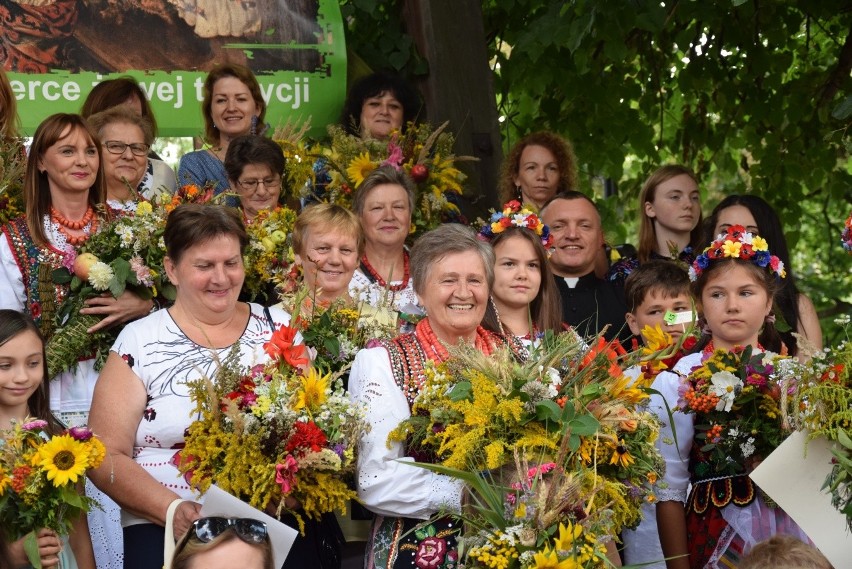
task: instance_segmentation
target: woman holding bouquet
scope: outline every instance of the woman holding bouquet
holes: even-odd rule
[[[415,448],[406,448],[400,443],[388,444],[388,434],[402,421],[410,417],[410,408],[424,380],[424,367],[429,360],[439,364],[450,357],[446,346],[468,341],[487,354],[507,341],[479,326],[484,314],[493,278],[494,257],[490,246],[479,240],[471,228],[449,223],[427,233],[416,242],[411,254],[411,273],[414,288],[428,316],[419,322],[414,331],[358,353],[351,371],[350,392],[353,400],[365,403],[371,429],[363,438],[360,447],[357,482],[359,496],[368,508],[377,514],[367,549],[367,567],[443,567],[445,561],[457,560],[456,543],[457,528],[447,519],[431,522],[425,521],[442,509],[459,510],[461,506],[462,482],[411,466],[410,461],[424,459]]]
[[[413,287],[410,270],[410,258],[405,242],[410,232],[412,211],[414,207],[415,191],[413,181],[402,171],[390,166],[382,166],[371,172],[359,186],[353,202],[353,209],[359,218],[364,232],[365,247],[358,266],[349,284],[349,291],[353,298],[378,309],[383,309],[393,314],[399,323],[400,332],[414,331],[410,319],[422,316],[423,312]]]
[[[178,206],[168,218],[164,236],[167,252],[165,266],[169,279],[178,288],[174,305],[127,326],[118,337],[96,388],[90,420],[92,428],[102,434],[111,460],[91,475],[94,482],[123,508],[125,568],[158,569],[163,566],[162,548],[151,545],[163,543],[168,512],[172,506],[175,540],[189,530],[200,509],[186,480],[179,475],[177,465],[187,429],[193,420],[193,405],[186,382],[203,377],[215,379],[221,360],[236,352],[241,366],[253,366],[269,359],[262,348],[276,329],[289,322],[289,315],[282,310],[237,302],[245,274],[242,260],[248,239],[237,211],[223,206],[189,204]]]
[[[782,261],[770,254],[765,240],[746,231],[744,227],[736,225],[727,228],[694,262],[690,270],[694,296],[709,331],[697,346],[698,352],[682,357],[671,372],[661,372],[653,384],[673,412],[670,416],[659,397],[652,397],[651,408],[661,419],[662,427],[658,443],[666,462],[665,485],[658,489],[657,517],[662,547],[669,569],[728,567],[757,543],[779,533],[789,534],[807,542],[807,537],[781,508],[769,505],[747,475],[785,439],[778,408],[781,389],[778,376],[779,358],[762,347],[778,337],[771,318],[774,295],[786,273]]]

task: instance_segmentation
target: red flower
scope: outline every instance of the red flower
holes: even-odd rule
[[[508,217],[504,217],[499,220],[499,224],[504,228],[508,228],[512,226],[512,219]]]
[[[444,539],[436,537],[428,537],[422,541],[418,545],[415,557],[415,565],[420,569],[436,569],[442,565],[446,556],[447,550],[447,545]]]
[[[295,344],[296,329],[285,325],[276,330],[268,342],[264,344],[264,349],[271,358],[279,360],[282,359],[294,367],[306,366],[309,362],[306,346],[303,344]]]
[[[294,426],[294,432],[291,434],[286,447],[288,454],[298,450],[303,454],[309,450],[316,452],[321,451],[327,444],[327,438],[324,432],[313,422],[296,422]]]
[[[37,302],[33,302],[30,306],[31,315],[33,319],[37,319],[41,316],[42,312],[41,305]]]
[[[521,207],[521,203],[517,200],[511,200],[505,204],[504,209],[508,208],[515,212],[519,211]]]

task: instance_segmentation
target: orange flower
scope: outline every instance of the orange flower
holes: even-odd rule
[[[617,364],[618,356],[626,353],[620,343],[616,340],[611,343],[607,342],[604,337],[600,336],[596,344],[590,347],[584,356],[581,366],[582,369],[590,365],[600,355],[604,355],[610,362],[609,373],[612,377],[617,378],[623,376],[623,369]]]
[[[264,349],[269,356],[274,359],[282,359],[292,366],[297,367],[306,366],[309,362],[306,345],[302,344],[295,344],[296,329],[285,325],[276,330],[268,342],[264,344]]]

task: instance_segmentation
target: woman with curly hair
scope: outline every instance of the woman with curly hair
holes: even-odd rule
[[[556,134],[548,131],[542,131],[527,135],[514,145],[504,161],[499,185],[500,189],[500,204],[516,199],[524,205],[532,206],[539,211],[550,199],[558,193],[577,189],[577,172],[576,159],[570,142]]]

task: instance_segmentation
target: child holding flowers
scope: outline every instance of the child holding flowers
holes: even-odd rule
[[[22,313],[4,308],[0,313],[0,428],[3,432],[3,438],[0,442],[0,453],[5,449],[11,451],[15,441],[7,439],[25,431],[58,435],[63,429],[50,412],[46,361],[42,337],[33,321]],[[71,451],[71,461],[58,459],[66,449],[57,452],[52,459],[45,454],[41,457],[49,460],[17,467],[11,472],[5,472],[6,460],[0,460],[0,502],[3,512],[0,516],[4,530],[18,533],[28,520],[35,521],[36,528],[42,520],[40,504],[28,505],[35,485],[50,486],[63,479],[73,480],[84,476],[87,464]],[[54,529],[43,527],[34,531],[35,539],[23,536],[8,544],[10,562],[13,567],[24,567],[29,565],[28,557],[38,556],[40,566],[45,568],[59,566],[63,569],[94,569],[95,562],[85,514],[73,518],[70,535],[62,536]],[[46,478],[31,474],[38,465],[45,469]],[[62,524],[60,511],[53,511],[52,516],[58,524]],[[44,501],[40,492],[34,495],[37,502]],[[47,452],[50,441],[38,448]],[[13,432],[17,424],[19,433]],[[59,503],[57,510],[65,505]]]
[[[661,544],[669,569],[737,566],[739,559],[757,543],[776,534],[788,534],[807,542],[807,537],[783,510],[768,502],[747,475],[783,440],[779,403],[779,372],[784,360],[763,350],[764,339],[777,334],[772,323],[773,296],[785,273],[783,263],[769,252],[766,240],[747,232],[743,226],[733,225],[726,230],[691,264],[690,279],[699,310],[706,321],[706,331],[695,353],[685,356],[669,371],[661,372],[655,385],[672,411],[671,415],[659,401],[651,406],[664,423],[659,441],[667,467],[663,487],[659,489],[657,513]],[[692,489],[688,499],[686,493],[691,482]]]

